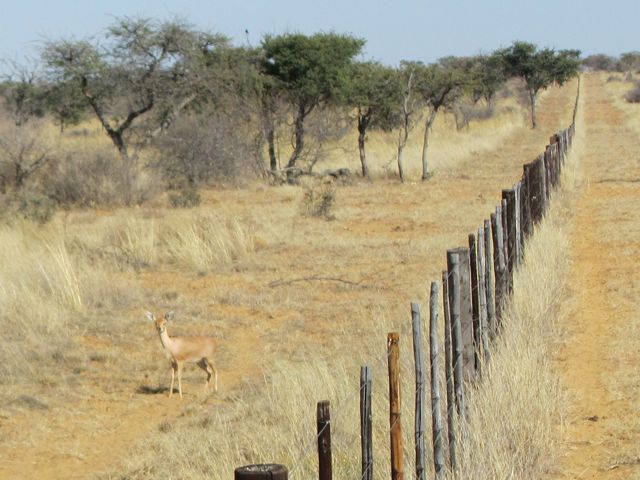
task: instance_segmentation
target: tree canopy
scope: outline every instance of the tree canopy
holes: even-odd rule
[[[535,44],[516,40],[511,47],[498,51],[504,62],[506,73],[523,78],[527,87],[530,99],[531,116],[532,126],[536,128],[535,102],[539,91],[547,88],[553,84],[561,85],[578,74],[580,63],[580,50],[564,50],[556,51],[550,48],[539,49]]]
[[[166,112],[168,104],[177,105],[183,97],[194,91],[193,78],[199,71],[193,69],[195,58],[205,56],[216,47],[227,45],[224,37],[196,32],[187,25],[176,21],[158,23],[146,18],[120,18],[108,30],[103,45],[97,42],[69,40],[50,41],[46,43],[42,55],[51,83],[65,83],[87,102],[123,158],[129,158],[129,148],[125,134],[141,116],[155,109]]]
[[[364,45],[364,40],[347,35],[332,33],[319,33],[314,35],[292,34],[265,37],[262,43],[264,54],[263,68],[265,75],[274,79],[275,87],[292,105],[295,110],[295,134],[294,148],[287,164],[288,171],[292,172],[304,148],[305,119],[319,105],[339,98],[347,83],[349,68]]]

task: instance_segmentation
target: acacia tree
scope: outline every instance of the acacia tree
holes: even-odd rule
[[[172,111],[167,104],[184,107],[184,98],[193,99],[185,85],[193,85],[192,56],[201,55],[227,43],[224,37],[199,33],[192,30],[185,24],[175,21],[158,23],[146,18],[120,18],[109,28],[104,44],[70,40],[48,41],[43,48],[42,57],[48,68],[49,77],[54,84],[66,83],[77,95],[84,98],[123,159],[130,161],[130,130],[144,115],[153,110]]]
[[[428,149],[430,132],[438,112],[444,108],[449,108],[461,95],[465,79],[463,70],[455,66],[447,66],[446,61],[427,66],[420,65],[416,72],[416,91],[428,109],[424,125],[422,155],[422,181],[431,178],[428,169]]]
[[[286,166],[288,179],[291,181],[295,175],[296,164],[305,149],[305,121],[311,112],[319,106],[336,99],[344,85],[349,67],[364,45],[364,40],[345,35],[330,33],[319,33],[311,36],[300,34],[288,34],[265,37],[262,42],[264,57],[263,70],[266,75],[272,78],[273,84],[294,110],[294,136],[293,149]]]
[[[369,168],[366,155],[366,141],[368,131],[373,128],[385,131],[389,131],[397,126],[398,118],[397,106],[400,102],[401,89],[398,81],[398,77],[393,69],[373,62],[359,62],[354,64],[351,72],[349,84],[345,92],[345,104],[350,108],[355,108],[356,114],[358,137],[358,146],[363,178],[369,178]]]
[[[554,84],[561,85],[578,74],[580,52],[576,50],[562,50],[557,52],[553,49],[547,48],[540,50],[532,43],[517,41],[512,46],[498,51],[503,60],[507,72],[511,75],[520,77],[524,80],[529,95],[532,127],[536,128],[536,100],[539,92]]]

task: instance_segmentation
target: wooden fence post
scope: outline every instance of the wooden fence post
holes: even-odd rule
[[[480,305],[479,312],[479,336],[477,349],[480,357],[478,367],[480,375],[483,364],[489,359],[489,350],[487,320],[488,313],[486,289],[485,287],[486,271],[484,230],[481,226],[478,231],[477,253],[478,287],[479,301]]]
[[[426,480],[425,461],[425,405],[424,358],[422,344],[422,328],[420,310],[419,305],[414,302],[411,307],[414,359],[415,367],[415,422],[414,426],[415,444],[415,452],[416,456],[415,461],[416,480]]]
[[[330,404],[330,402],[325,400],[317,403],[317,436],[319,467],[319,480],[332,480],[332,462],[331,439]]]
[[[387,342],[388,353],[389,388],[390,410],[390,436],[391,458],[391,466],[392,480],[403,480],[404,474],[403,445],[401,423],[401,403],[400,380],[399,345],[399,333],[393,332],[388,334]]]
[[[529,191],[529,202],[531,206],[531,215],[532,223],[536,224],[540,222],[544,214],[546,201],[546,192],[544,180],[545,179],[543,155],[540,155],[537,160],[532,163],[529,172],[530,176]]]
[[[234,480],[288,480],[288,470],[286,466],[279,464],[256,464],[254,465],[248,465],[239,467],[234,470]]]
[[[464,394],[464,346],[462,332],[460,306],[461,305],[459,256],[455,253],[450,255],[449,284],[450,308],[452,339],[454,386],[457,410],[458,414],[462,417],[466,417],[466,408]]]
[[[549,199],[552,188],[552,146],[548,144],[543,155],[544,160],[545,174],[546,196],[547,204]]]
[[[445,355],[445,369],[446,385],[447,407],[448,445],[449,449],[449,463],[452,470],[457,467],[456,455],[455,424],[455,394],[453,372],[452,347],[452,329],[449,304],[448,281],[448,271],[442,273],[443,306],[445,325],[445,337],[444,341]]]
[[[464,247],[447,250],[447,258],[448,266],[451,267],[450,258],[453,254],[458,256],[458,273],[457,277],[459,297],[459,318],[461,329],[461,338],[462,344],[460,345],[463,355],[463,362],[461,366],[463,370],[465,379],[474,379],[476,375],[475,366],[475,358],[473,334],[473,321],[471,291],[471,273],[469,249]],[[450,283],[449,294],[452,295],[453,291]],[[456,348],[456,340],[454,336],[454,351]],[[450,297],[450,306],[454,305]],[[452,276],[450,276],[448,281],[452,282]]]
[[[498,205],[495,212],[491,214],[491,219],[493,246],[493,258],[495,278],[495,322],[493,326],[493,335],[497,330],[501,321],[503,304],[505,300],[505,291],[504,287],[505,283],[506,269],[502,224],[502,208]]]
[[[503,199],[501,202],[502,230],[503,238],[503,248],[505,264],[504,288],[505,296],[509,294],[512,275],[510,260],[511,258],[511,252],[509,248],[509,238],[508,213],[507,201]]]
[[[519,242],[517,236],[517,205],[516,201],[517,197],[515,189],[502,190],[503,204],[503,209],[506,204],[504,212],[506,216],[506,224],[507,236],[506,234],[508,256],[507,261],[507,266],[509,273],[509,279],[508,290],[509,294],[513,294],[513,276],[515,272],[515,268],[518,263],[518,256]]]
[[[514,188],[515,193],[514,204],[514,211],[513,215],[514,219],[514,238],[515,265],[519,267],[523,261],[522,240],[522,232],[521,199],[522,181],[519,181]]]
[[[548,198],[548,193],[547,176],[545,159],[544,154],[540,156],[540,169],[539,176],[540,174],[541,198],[541,215],[540,220],[546,212],[547,208]]]
[[[469,245],[470,265],[471,291],[472,303],[473,346],[474,348],[474,369],[479,373],[480,366],[479,349],[481,344],[480,333],[480,293],[478,271],[478,253],[475,234],[468,234]]]
[[[484,223],[484,243],[485,265],[485,276],[484,280],[487,309],[487,327],[491,335],[494,330],[496,319],[496,315],[494,299],[494,284],[493,280],[492,255],[491,244],[492,240],[491,229],[491,221],[485,218]]]
[[[443,426],[441,406],[440,384],[438,374],[440,370],[440,362],[438,340],[438,284],[432,281],[430,293],[430,359],[431,393],[432,431],[433,457],[435,474],[437,480],[443,478],[445,473],[443,441]]]
[[[361,367],[360,380],[360,414],[361,436],[362,472],[361,480],[373,480],[373,456],[372,433],[372,373],[370,367],[366,365]]]
[[[522,241],[523,247],[525,242],[530,236],[533,230],[532,209],[531,201],[533,185],[532,187],[532,174],[531,174],[533,167],[531,163],[523,165],[523,182],[521,206],[522,210],[521,214],[522,220],[522,232],[523,237]]]

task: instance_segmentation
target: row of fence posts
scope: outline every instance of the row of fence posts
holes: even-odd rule
[[[481,379],[483,364],[490,361],[492,341],[500,331],[506,302],[512,293],[514,272],[524,260],[524,246],[549,206],[550,193],[560,180],[560,174],[575,134],[575,122],[579,96],[579,83],[572,123],[568,128],[552,136],[545,152],[532,162],[525,164],[522,178],[513,188],[503,190],[501,202],[475,233],[469,234],[469,246],[447,250],[447,270],[442,272],[442,294],[444,317],[444,340],[447,416],[446,446],[439,377],[441,369],[438,333],[439,283],[431,282],[429,306],[429,344],[433,461],[433,471],[437,479],[443,478],[447,468],[456,471],[456,425],[470,415],[465,400],[465,386]],[[392,480],[404,480],[404,452],[401,419],[401,410],[399,333],[393,332],[387,335],[387,352],[389,387],[389,424]],[[425,443],[426,420],[425,416],[426,388],[422,342],[422,320],[418,303],[411,303],[411,310],[415,374],[415,479],[426,480],[427,474]],[[372,371],[366,364],[360,371],[360,417],[362,480],[373,480],[374,465],[372,437]],[[318,479],[332,480],[330,401],[325,400],[317,403],[317,423]],[[259,464],[235,468],[234,480],[287,480],[289,470],[281,464]]]

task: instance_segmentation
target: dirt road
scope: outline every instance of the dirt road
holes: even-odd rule
[[[640,215],[638,208],[640,197],[640,142],[627,125],[631,118],[614,105],[612,97],[607,93],[604,76],[588,75],[583,78],[581,122],[577,125],[582,131],[577,159],[585,176],[585,186],[577,202],[572,237],[572,267],[569,283],[576,306],[567,323],[569,334],[566,345],[559,353],[559,371],[568,390],[570,404],[567,437],[567,455],[564,459],[559,478],[602,479],[640,478],[640,375],[638,339],[640,279],[637,263],[639,252]]]

